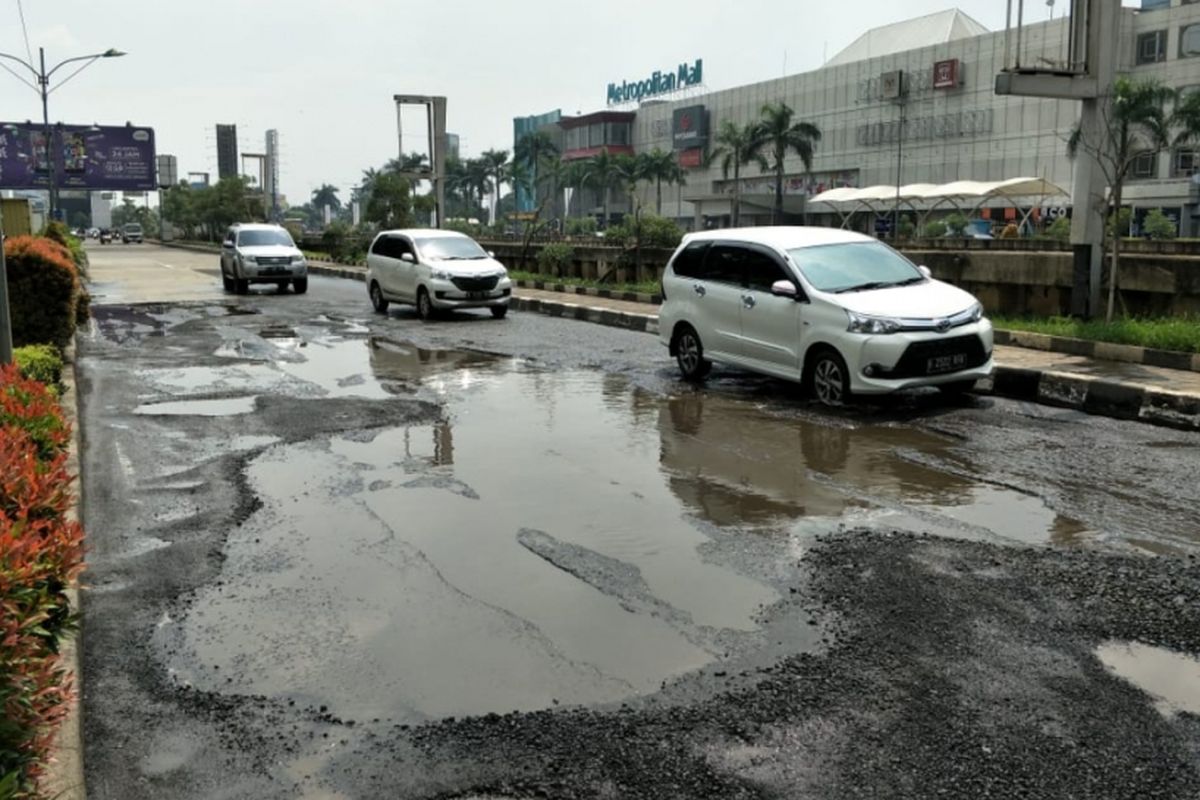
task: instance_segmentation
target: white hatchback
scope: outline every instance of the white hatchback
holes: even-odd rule
[[[512,285],[505,268],[471,238],[461,233],[434,229],[385,230],[376,236],[368,252],[366,282],[371,301],[376,311],[385,313],[391,301],[416,305],[418,316],[423,320],[429,320],[440,310],[475,308],[488,308],[494,318],[506,316],[511,296]]]
[[[932,278],[928,269],[918,266],[882,242],[857,233],[816,227],[764,227],[700,232],[686,236],[666,268],[661,286],[664,298],[659,317],[660,338],[674,356],[685,379],[701,380],[715,361],[805,384],[824,405],[840,405],[853,394],[880,394],[917,386],[936,386],[946,392],[965,392],[993,371],[993,332],[980,303],[969,293]]]

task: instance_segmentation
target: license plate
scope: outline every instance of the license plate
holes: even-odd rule
[[[938,356],[927,359],[927,374],[935,374],[955,371],[964,368],[967,362],[967,355],[963,353]]]
[[[486,299],[488,295],[488,292],[475,291],[477,292],[466,292],[467,299],[472,300],[477,300]]]

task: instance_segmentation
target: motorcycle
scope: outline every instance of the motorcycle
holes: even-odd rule
[[[99,235],[99,240],[101,244],[107,244],[111,243],[113,239],[113,233],[109,230],[102,230]]]

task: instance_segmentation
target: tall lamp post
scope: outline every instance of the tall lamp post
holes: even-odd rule
[[[36,84],[26,79],[16,72],[8,71],[39,94],[42,100],[44,133],[44,151],[49,171],[48,193],[51,219],[55,219],[56,205],[56,167],[52,147],[52,135],[48,115],[48,95],[54,90],[50,88],[50,79],[62,66],[77,62],[86,62],[56,85],[55,89],[64,84],[96,60],[124,56],[124,52],[111,48],[102,53],[69,58],[46,70],[44,48],[39,48],[39,64],[37,68],[19,57],[1,52],[0,57],[17,63],[27,69],[35,80]],[[0,219],[0,365],[12,362],[12,340],[7,288],[7,278],[3,250],[3,225]]]

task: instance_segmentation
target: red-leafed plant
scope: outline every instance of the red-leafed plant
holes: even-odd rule
[[[72,500],[66,463],[69,428],[45,386],[21,377],[15,365],[0,367],[0,796],[33,797],[58,723],[66,712],[72,689],[71,678],[62,667],[58,652],[61,637],[72,627],[73,618],[63,589],[80,574],[83,561],[83,536],[81,527],[66,516]]]
[[[68,248],[49,238],[28,236],[13,236],[4,241],[13,340],[16,346],[51,343],[62,349],[68,345],[74,333],[79,313],[80,299],[83,292],[74,260]]]

